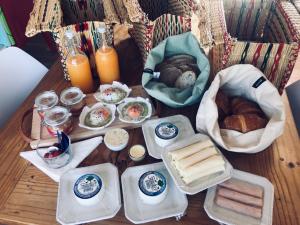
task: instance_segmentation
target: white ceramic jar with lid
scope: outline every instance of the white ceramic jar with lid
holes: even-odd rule
[[[71,132],[73,128],[71,115],[72,115],[67,108],[60,106],[56,106],[46,111],[45,114],[44,121],[47,129],[50,135],[55,136],[57,135],[57,131],[63,132],[67,134]]]
[[[93,205],[97,203],[103,198],[104,194],[104,185],[103,181],[99,175],[97,174],[85,174],[78,178],[74,185],[73,189],[76,199],[80,204],[85,205]]]
[[[149,171],[145,173],[139,178],[138,187],[139,185],[139,192],[138,192],[140,197],[144,203],[152,205],[158,204],[164,200],[167,194],[167,181],[163,174],[159,172],[155,171]]]
[[[179,130],[177,126],[172,123],[168,122],[161,122],[163,123],[159,123],[155,128],[155,140],[158,145],[162,147],[164,147],[174,142],[177,138],[179,134]]]

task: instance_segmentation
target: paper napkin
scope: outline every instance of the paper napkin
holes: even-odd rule
[[[37,167],[39,169],[46,174],[55,181],[58,182],[62,174],[63,174],[69,170],[75,168],[102,142],[103,138],[100,136],[101,137],[97,137],[83,141],[72,144],[71,143],[73,157],[72,158],[70,162],[65,166],[61,168],[57,169],[53,169],[48,166],[39,156],[36,151],[37,150],[30,151],[20,152],[20,156],[27,160]]]

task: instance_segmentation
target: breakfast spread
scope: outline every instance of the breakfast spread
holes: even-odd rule
[[[163,147],[175,141],[178,136],[179,132],[179,130],[177,126],[169,122],[161,122],[163,123],[159,123],[155,128],[155,140],[157,144]]]
[[[99,91],[94,94],[95,99],[102,102],[110,104],[120,104],[124,99],[128,97],[131,91],[131,90],[127,85],[114,81],[111,85],[105,84],[107,85],[100,85]]]
[[[249,216],[259,219],[262,217],[262,211],[264,203],[263,202],[263,194],[264,196],[263,188],[257,185],[251,184],[247,182],[239,180],[233,178],[218,185],[217,192],[215,199],[216,204],[221,207]]]
[[[139,98],[127,98],[124,103],[120,104],[117,108],[119,115],[119,119],[124,122],[129,123],[139,123],[150,117],[152,113],[152,110],[151,105],[147,99],[142,98],[138,97]]]
[[[60,101],[67,107],[71,110],[69,111],[74,115],[79,115],[81,111],[84,106],[84,97],[86,96],[79,88],[75,87],[69,87],[71,88],[64,89],[61,93],[60,97]]]
[[[224,171],[225,169],[225,162],[222,156],[216,149],[214,145],[209,139],[205,141],[196,143],[177,150],[167,152],[172,160],[172,164],[176,169],[182,178],[182,179],[187,185],[199,179],[209,175]]]
[[[105,136],[104,137],[104,142],[107,147],[111,150],[115,151],[119,151],[123,149],[127,146],[129,139],[129,135],[127,131],[123,129],[117,128],[116,129],[112,129],[106,132]]]
[[[216,103],[218,108],[219,118],[219,124],[221,129],[235,130],[240,132],[245,133],[266,127],[268,120],[266,116],[259,106],[259,105],[253,102],[242,97],[229,97],[220,89],[216,96]]]
[[[200,72],[199,68],[198,68],[196,59],[192,56],[185,54],[178,54],[180,55],[175,55],[167,58],[161,63],[157,65],[156,64],[155,72],[159,72],[160,73],[159,77],[159,81],[163,83],[169,87],[175,87],[181,89],[183,89],[191,87],[195,84],[197,77]]]
[[[167,194],[167,181],[165,177],[160,172],[154,171],[149,171],[145,173],[139,178],[138,184],[139,188],[139,195],[141,199],[142,199],[144,203],[154,205],[154,204],[158,204],[164,200]]]
[[[97,203],[103,198],[104,194],[104,186],[103,181],[99,175],[95,174],[86,174],[78,178],[74,185],[73,190],[76,197],[76,199],[80,204],[87,205],[92,205]]]

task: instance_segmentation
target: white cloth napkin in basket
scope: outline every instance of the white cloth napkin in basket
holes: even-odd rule
[[[75,168],[94,150],[98,145],[102,143],[103,138],[100,136],[101,137],[97,137],[79,142],[72,144],[71,143],[73,157],[72,158],[70,162],[65,166],[61,168],[57,169],[53,169],[48,166],[38,155],[36,151],[37,150],[30,151],[20,152],[20,156],[27,160],[37,167],[39,169],[46,174],[55,181],[59,182],[61,175],[68,171],[69,170]]]

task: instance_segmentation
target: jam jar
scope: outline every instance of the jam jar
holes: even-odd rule
[[[38,113],[40,116],[43,121],[45,115],[45,111],[50,109],[57,105],[58,101],[58,97],[54,91],[44,91],[36,96],[35,101],[35,106],[37,109]]]
[[[57,136],[57,131],[60,131],[65,133],[68,134],[72,131],[73,127],[72,123],[72,119],[71,115],[72,115],[67,108],[60,106],[56,106],[46,111],[44,119],[45,125],[50,135],[55,136]]]
[[[78,88],[76,87],[72,87],[65,89],[61,92],[60,99],[60,100],[63,104],[65,106],[69,109],[73,116],[74,115],[78,115],[82,112],[81,111],[85,104],[84,99],[86,95]]]

